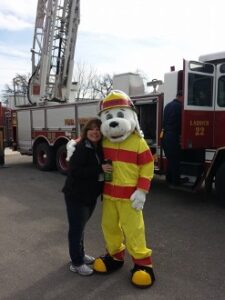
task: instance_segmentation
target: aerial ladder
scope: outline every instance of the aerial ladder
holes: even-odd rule
[[[61,173],[65,173],[67,169],[66,154],[66,145],[69,139],[79,136],[82,127],[86,120],[93,116],[93,112],[96,108],[96,101],[83,101],[75,100],[74,90],[74,86],[72,82],[75,50],[78,28],[80,21],[80,0],[38,0],[34,31],[33,42],[31,52],[32,71],[27,85],[21,76],[14,78],[14,96],[15,110],[13,111],[15,118],[14,126],[13,130],[14,136],[13,140],[14,148],[24,155],[33,155],[33,161],[40,170],[46,171],[57,168]]]
[[[77,32],[80,20],[80,0],[38,0],[34,34],[33,40],[32,57],[32,74],[29,81],[27,97],[29,104],[34,105],[48,101],[67,102],[69,99],[72,86],[72,79],[74,63],[75,46],[77,37]]]

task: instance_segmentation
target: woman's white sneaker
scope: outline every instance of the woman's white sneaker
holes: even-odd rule
[[[88,276],[92,275],[94,271],[90,267],[85,264],[83,264],[79,266],[74,266],[72,263],[70,266],[70,271],[77,273],[80,275],[84,276]]]
[[[87,265],[92,264],[93,264],[95,260],[96,259],[92,256],[85,254],[84,258],[83,261],[84,259],[84,264],[89,264]]]

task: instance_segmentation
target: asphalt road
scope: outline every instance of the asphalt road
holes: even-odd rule
[[[152,189],[144,208],[144,212],[148,245],[153,249],[153,258],[156,281],[153,287],[143,290],[133,287],[129,281],[129,276],[132,262],[128,254],[124,267],[119,271],[110,275],[95,275],[85,278],[70,272],[68,268],[69,259],[67,245],[67,223],[65,207],[61,190],[65,177],[55,172],[42,172],[35,169],[30,158],[6,151],[5,168],[0,168],[0,300],[7,300],[61,300],[65,299],[94,300],[113,299],[130,300],[134,299],[169,300],[225,300],[225,268],[224,264],[225,242],[225,211],[215,205],[213,195],[206,198],[203,192],[195,194],[169,189],[162,178],[154,178]],[[104,243],[102,237],[100,225],[101,203],[99,203],[86,231],[86,249],[88,253],[97,256],[104,253]]]

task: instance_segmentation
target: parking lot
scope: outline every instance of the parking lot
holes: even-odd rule
[[[0,300],[8,300],[77,299],[82,300],[91,299],[95,300],[112,299],[130,300],[134,299],[169,300],[223,300],[225,292],[225,269],[224,264],[225,238],[225,211],[216,205],[214,201],[214,195],[205,195],[203,191],[195,194],[182,191],[170,190],[166,185],[163,178],[155,177],[152,187],[144,208],[144,214],[148,244],[153,250],[153,260],[156,279],[154,286],[148,289],[137,289],[130,284],[129,277],[132,261],[127,253],[125,266],[120,271],[106,276],[94,274],[93,276],[85,278],[70,272],[68,268],[69,262],[67,243],[67,223],[65,207],[61,190],[65,177],[55,172],[42,172],[34,168],[31,158],[7,151],[5,161],[5,167],[0,169],[0,258]],[[99,202],[95,212],[87,227],[86,234],[86,251],[95,256],[102,255],[105,251],[100,225],[101,213],[101,203]]]

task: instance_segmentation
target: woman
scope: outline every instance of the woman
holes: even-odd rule
[[[70,159],[68,175],[64,186],[62,190],[65,197],[69,227],[68,237],[69,247],[69,252],[71,260],[70,270],[84,276],[90,275],[94,272],[88,265],[94,262],[95,258],[86,254],[84,248],[84,229],[94,210],[98,196],[101,195],[103,183],[103,172],[109,170],[111,166],[103,164],[103,154],[101,145],[102,137],[100,130],[101,122],[99,119],[95,118],[88,121],[84,127],[80,140],[76,146],[76,149]]]

